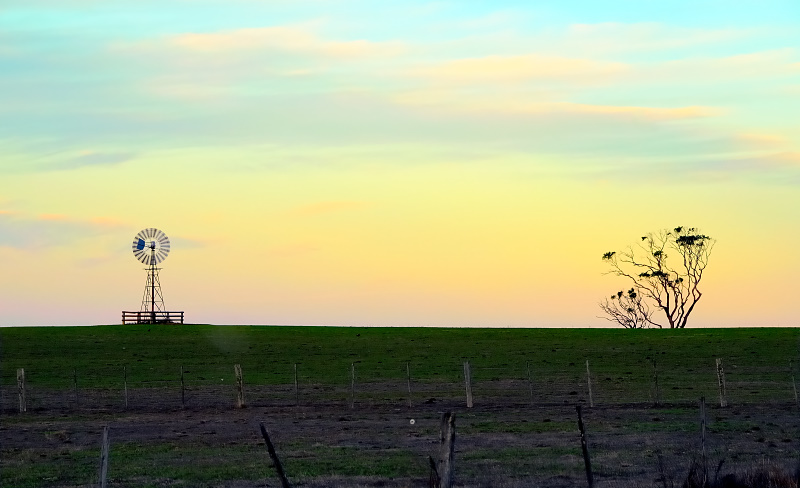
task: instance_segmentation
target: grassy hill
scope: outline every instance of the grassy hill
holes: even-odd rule
[[[507,377],[525,378],[529,366],[535,379],[558,378],[566,375],[578,378],[585,373],[585,360],[589,359],[594,373],[602,380],[649,385],[654,359],[664,384],[706,384],[712,394],[716,380],[714,360],[720,356],[732,381],[758,375],[758,381],[790,383],[790,361],[797,363],[800,328],[687,329],[683,330],[404,328],[243,326],[181,325],[116,325],[89,327],[33,327],[0,329],[1,372],[3,384],[13,383],[16,369],[22,367],[38,384],[57,388],[71,385],[73,369],[96,376],[95,387],[116,385],[121,367],[126,365],[132,381],[173,377],[180,367],[202,372],[205,377],[231,377],[233,363],[241,363],[250,384],[291,384],[293,363],[300,363],[304,376],[325,384],[347,384],[351,362],[356,364],[360,382],[404,379],[408,361],[415,381],[460,381],[463,361],[469,360],[474,368],[473,378],[478,381]]]

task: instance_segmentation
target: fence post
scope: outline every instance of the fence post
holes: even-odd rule
[[[408,407],[411,408],[412,406],[412,391],[411,386],[410,365],[408,361],[406,362],[407,378],[408,402]]]
[[[796,407],[800,408],[800,400],[798,397],[798,393],[796,384],[796,380],[794,370],[793,360],[789,360],[789,371],[792,379],[792,383],[795,401]],[[800,476],[800,464],[798,464],[798,476]]]
[[[576,405],[576,409],[578,417],[578,424],[580,435],[581,447],[584,460],[586,474],[588,486],[589,488],[593,488],[593,477],[586,433],[582,418],[582,408],[580,405]]]
[[[73,368],[73,382],[74,398],[76,406],[77,407],[79,407],[79,397],[78,392],[77,375],[76,368]]]
[[[453,484],[454,478],[453,474],[454,468],[455,419],[455,414],[449,411],[442,415],[440,427],[440,462],[438,471],[438,475],[440,479],[440,488],[451,488]]]
[[[299,389],[298,376],[297,363],[294,363],[294,378],[295,406],[299,406]]]
[[[355,372],[354,363],[351,363],[351,396],[350,408],[354,410],[355,384]]]
[[[465,361],[463,366],[464,368],[464,376],[466,395],[466,400],[467,408],[473,408],[473,400],[471,382],[471,372],[470,365],[469,361]]]
[[[533,388],[532,379],[530,368],[530,361],[526,361],[527,378],[529,387],[530,395],[530,403],[533,404],[534,400]]]
[[[593,402],[593,398],[591,381],[591,377],[589,365],[589,361],[587,358],[586,363],[586,370],[589,401],[589,406],[592,407],[594,406]]]
[[[653,371],[654,393],[654,402],[655,406],[660,406],[661,403],[660,390],[658,378],[658,372],[656,360],[654,357],[652,360]]]
[[[123,366],[123,371],[124,391],[124,395],[125,409],[129,408],[128,407],[128,393],[127,374],[127,370],[126,366]]]
[[[182,408],[185,408],[185,390],[184,371],[183,367],[181,364],[180,371],[181,395],[181,398]]]
[[[701,456],[703,471],[703,475],[702,486],[705,486],[707,480],[708,470],[707,466],[706,443],[706,405],[705,398],[704,396],[700,398],[700,415],[701,437]]]
[[[278,457],[267,431],[264,426],[263,422],[260,422],[260,431],[266,443],[269,455],[272,460],[280,480],[282,488],[292,488],[289,482],[279,458]]]
[[[721,408],[727,407],[726,390],[725,378],[724,373],[722,359],[717,357],[716,362],[716,366],[718,381],[719,390],[720,406]]]
[[[26,386],[25,381],[25,375],[24,368],[17,368],[17,381],[19,401],[19,412],[22,413],[27,412]]]
[[[240,364],[235,364],[234,367],[236,386],[237,384],[237,401],[236,408],[244,408],[245,404],[243,388],[243,381],[242,370]]]
[[[107,478],[109,459],[110,444],[109,441],[109,429],[106,425],[103,430],[102,442],[101,447],[100,470],[99,479],[100,477],[100,488],[107,488]]]

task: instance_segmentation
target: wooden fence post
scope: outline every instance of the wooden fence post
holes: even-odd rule
[[[73,382],[74,398],[76,406],[77,407],[79,407],[79,397],[78,392],[77,375],[76,368],[73,368]]]
[[[406,363],[407,376],[407,380],[408,402],[408,407],[411,408],[412,406],[412,391],[411,386],[410,365],[408,361]]]
[[[440,488],[452,488],[454,480],[454,454],[455,432],[455,414],[449,411],[442,415],[440,427],[440,463],[437,472],[440,479]]]
[[[299,406],[299,389],[298,376],[297,363],[294,363],[294,379],[295,401],[295,406]]]
[[[26,392],[25,375],[24,368],[17,368],[17,380],[19,403],[19,412],[23,413],[27,411],[27,403]]]
[[[789,361],[790,372],[792,380],[792,383],[796,407],[800,408],[800,399],[798,398],[798,394],[795,375],[794,372],[793,360]],[[798,476],[800,476],[800,471],[798,471]],[[800,463],[797,468],[800,469]]]
[[[185,409],[186,405],[185,404],[185,388],[184,371],[183,367],[181,364],[180,371],[181,395],[181,399],[182,407],[183,408]]]
[[[533,404],[534,402],[533,386],[531,373],[530,368],[530,361],[526,361],[527,378],[529,387],[530,395],[530,403]]]
[[[354,363],[351,363],[351,397],[350,408],[354,410],[355,400],[355,372]]]
[[[437,467],[433,457],[429,455],[428,457],[429,463],[429,488],[440,488],[441,483],[441,479],[438,473]]]
[[[471,370],[469,361],[465,361],[463,365],[464,371],[464,376],[466,395],[466,402],[467,408],[473,408],[473,400],[471,382]]]
[[[705,486],[707,479],[708,471],[707,464],[706,441],[706,405],[705,398],[704,396],[700,398],[700,416],[701,438],[701,457],[703,472],[703,478],[701,486]]]
[[[99,480],[100,478],[100,488],[107,488],[107,478],[109,459],[110,444],[109,441],[109,429],[106,425],[103,430],[102,442],[101,446],[100,469]]]
[[[263,422],[260,422],[260,431],[266,443],[269,455],[273,463],[281,483],[282,488],[291,488],[290,484],[283,468],[282,464],[279,459]]]
[[[124,401],[125,409],[129,408],[128,407],[128,393],[127,374],[127,370],[126,366],[123,366],[123,370],[124,392]]]
[[[589,365],[589,361],[587,358],[586,363],[586,373],[588,392],[589,401],[589,405],[590,407],[594,407],[592,390],[591,379],[591,375]]]
[[[243,388],[243,379],[242,370],[240,364],[235,364],[234,367],[236,386],[237,384],[237,408],[244,408],[245,404]]]
[[[718,381],[719,390],[720,406],[721,408],[727,407],[726,390],[726,386],[722,360],[721,358],[716,358],[716,366]]]
[[[582,418],[582,411],[580,405],[576,405],[576,409],[578,417],[578,426],[580,434],[581,447],[584,460],[586,474],[588,486],[589,488],[593,488],[593,477],[586,433]]]
[[[654,357],[652,360],[653,371],[654,393],[654,406],[660,406],[661,402],[660,390],[658,378],[658,372],[656,360]]]

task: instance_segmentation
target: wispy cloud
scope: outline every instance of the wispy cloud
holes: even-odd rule
[[[719,115],[723,112],[720,108],[699,106],[665,107],[599,105],[583,103],[535,101],[527,100],[524,94],[514,97],[505,95],[477,94],[470,97],[446,90],[422,90],[399,94],[394,100],[401,104],[425,106],[461,112],[475,112],[521,114],[536,114],[545,115],[549,114],[580,115],[634,118],[644,120],[672,120],[701,118]]]
[[[492,56],[446,61],[437,65],[413,70],[410,74],[425,78],[434,83],[446,82],[451,83],[522,82],[534,80],[556,81],[586,84],[594,83],[614,77],[618,77],[629,71],[629,67],[622,63],[539,55],[526,55],[524,56]]]
[[[323,38],[308,27],[292,26],[272,26],[274,27],[247,28],[207,33],[187,33],[178,35],[168,39],[172,45],[188,50],[215,53],[226,53],[259,50],[271,50],[300,53],[336,58],[354,58],[395,56],[406,51],[406,44],[398,42],[376,42],[363,39],[351,40],[335,40]]]
[[[350,201],[324,201],[322,202],[317,202],[301,206],[290,211],[290,215],[300,217],[312,217],[332,213],[354,210],[363,208],[369,205],[367,202]]]
[[[117,151],[73,150],[67,147],[60,147],[53,152],[42,155],[22,154],[17,154],[15,159],[24,160],[24,163],[0,165],[0,172],[10,173],[56,171],[68,171],[86,168],[115,166],[136,158],[138,154],[131,152]]]
[[[743,156],[721,154],[686,158],[675,160],[663,160],[641,161],[617,165],[585,172],[583,176],[593,179],[623,181],[629,180],[641,183],[657,181],[661,183],[681,184],[690,181],[694,183],[719,183],[740,180],[766,182],[777,184],[795,185],[800,183],[800,153],[788,152],[765,152],[761,154]]]
[[[6,247],[29,250],[34,250],[46,248],[69,247],[81,240],[95,237],[119,230],[119,224],[110,222],[104,219],[76,219],[60,214],[42,214],[34,217],[25,215],[0,212],[0,247]]]
[[[696,51],[703,47],[724,45],[740,40],[753,37],[759,34],[759,30],[755,28],[728,28],[688,27],[660,22],[635,22],[631,23],[615,22],[604,22],[600,23],[576,23],[569,26],[564,32],[561,41],[566,49],[582,48],[586,52],[605,55],[644,52],[654,55],[663,52],[672,52],[685,50]]]
[[[114,165],[129,161],[136,157],[136,154],[132,152],[111,152],[83,150],[78,155],[64,160],[51,163],[50,169],[59,169],[63,170],[74,169],[90,166],[95,166]]]

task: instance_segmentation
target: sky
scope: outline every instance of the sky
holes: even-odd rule
[[[796,277],[800,269],[800,1],[780,1],[448,1],[200,0],[2,0],[0,10],[0,325],[119,324],[121,310],[138,310],[147,275],[130,250],[133,237],[143,228],[158,227],[173,244],[160,275],[166,309],[183,310],[193,323],[412,326],[607,327],[597,303],[628,284],[605,273],[602,253],[634,244],[643,234],[681,225],[696,227],[717,240],[702,285],[704,294],[688,326],[796,326]]]

